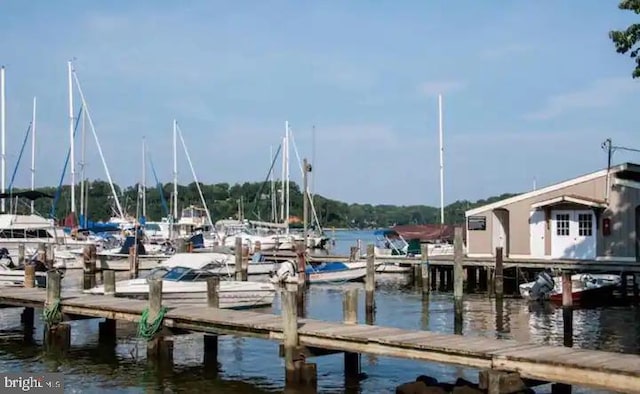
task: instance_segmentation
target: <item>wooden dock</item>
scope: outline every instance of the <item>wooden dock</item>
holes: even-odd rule
[[[365,353],[463,366],[504,373],[517,373],[523,378],[591,387],[630,393],[640,393],[640,356],[635,355],[526,343],[509,340],[501,340],[368,325],[332,322],[303,318],[297,318],[297,339],[301,346],[351,353]],[[169,328],[196,332],[254,337],[282,342],[286,339],[285,316],[257,312],[225,310],[206,306],[169,306],[161,325]],[[143,311],[150,306],[150,301],[103,296],[82,295],[77,293],[59,295],[59,310],[70,319],[79,318],[101,318],[139,323]],[[48,292],[44,289],[24,288],[0,288],[0,305],[8,307],[44,308]],[[490,393],[504,392],[490,389]]]

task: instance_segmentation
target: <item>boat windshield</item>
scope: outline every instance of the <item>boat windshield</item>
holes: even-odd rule
[[[162,277],[163,280],[172,281],[204,281],[208,277],[215,275],[212,273],[200,270],[194,270],[190,268],[177,266],[173,268],[167,272]]]

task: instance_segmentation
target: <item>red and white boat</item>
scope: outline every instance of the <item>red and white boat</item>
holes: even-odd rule
[[[575,274],[571,276],[572,284],[572,298],[574,302],[594,300],[601,300],[603,296],[611,295],[614,290],[621,285],[621,279],[620,275],[601,274]],[[562,276],[558,276],[552,277],[548,272],[544,271],[537,276],[535,281],[522,284],[519,287],[520,294],[523,298],[534,301],[541,300],[547,300],[562,303]]]

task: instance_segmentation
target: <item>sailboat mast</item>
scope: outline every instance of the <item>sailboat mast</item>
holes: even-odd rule
[[[270,186],[271,208],[271,221],[275,223],[277,220],[277,209],[275,191],[274,171],[273,168],[273,148],[274,147],[270,146],[270,172],[269,176],[270,182]]]
[[[173,217],[175,221],[178,217],[178,186],[177,181],[178,183],[177,158],[177,120],[174,119],[173,124],[173,190],[174,188],[173,195]]]
[[[143,137],[142,142],[142,180],[141,185],[142,191],[141,189],[142,197],[142,216],[146,219],[146,150],[145,137]]]
[[[286,208],[285,216],[286,232],[287,236],[289,233],[289,229],[290,207],[290,177],[289,154],[289,124],[287,120],[286,124],[285,141],[285,148],[286,166],[285,170],[286,174]]]
[[[32,121],[32,125],[31,152],[31,191],[35,190],[35,158],[36,136],[36,110],[37,100],[35,96],[33,99]],[[35,209],[34,208],[34,200],[32,200],[30,204],[31,206],[31,214],[34,214]]]
[[[84,228],[86,221],[86,216],[85,212],[86,210],[85,201],[86,197],[85,174],[85,169],[86,139],[86,116],[85,111],[82,111],[82,119],[81,142],[81,160],[80,164],[81,178],[80,208],[80,213],[83,217],[83,223],[81,224]]]
[[[282,142],[282,161],[281,176],[280,205],[280,220],[283,224],[285,221],[285,180],[286,172],[285,174],[286,162],[286,154],[285,149],[286,139],[287,138],[283,137]]]
[[[74,124],[73,96],[72,73],[72,65],[71,61],[68,61],[68,82],[69,104],[69,127],[70,149],[70,155],[71,193],[71,213],[74,214],[74,225],[75,223],[75,214],[76,210],[75,195],[75,169]]]
[[[442,94],[439,94],[438,97],[439,125],[439,148],[440,170],[440,208],[441,224],[444,224],[444,162],[443,155],[444,151],[443,144],[443,126],[442,103]]]
[[[0,117],[1,161],[1,192],[5,194],[6,172],[6,108],[5,85],[5,68],[3,65],[0,69]],[[1,210],[3,214],[5,211],[5,199],[1,198]]]

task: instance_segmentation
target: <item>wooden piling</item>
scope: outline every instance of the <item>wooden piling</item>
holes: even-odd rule
[[[504,294],[504,287],[503,264],[503,247],[496,247],[495,252],[495,277],[494,282],[495,294],[496,298],[502,298]]]
[[[370,243],[367,247],[366,277],[365,278],[365,294],[366,292],[365,306],[366,314],[369,315],[369,314],[373,315],[375,308],[375,300],[374,296],[375,290],[375,245]]]
[[[285,366],[285,382],[286,386],[297,386],[300,380],[300,366],[302,362],[299,357],[298,352],[299,342],[297,316],[296,297],[297,288],[294,292],[287,286],[282,292],[282,306],[283,328],[284,344]]]
[[[249,253],[249,245],[242,245],[242,254],[241,275],[241,280],[243,281],[247,281],[248,279]]]
[[[47,261],[46,254],[46,247],[44,243],[40,243],[38,246],[37,253],[37,260],[42,263],[46,265]]]
[[[159,362],[162,366],[172,362],[173,354],[173,341],[166,341],[163,335],[159,333],[147,341],[147,359],[153,362]],[[150,324],[156,320],[162,309],[162,295],[163,283],[161,279],[149,280],[149,305],[147,323]]]
[[[295,250],[296,254],[297,267],[298,275],[297,273],[298,283],[298,287],[303,289],[308,281],[308,276],[306,272],[306,249],[303,241],[296,241],[294,245]]]
[[[83,265],[84,269],[83,278],[83,286],[84,290],[93,288],[96,284],[96,267],[97,253],[96,246],[93,244],[89,245],[86,245],[83,250]]]
[[[20,266],[24,266],[26,265],[25,252],[25,245],[24,243],[20,243],[18,246],[18,263]]]
[[[102,322],[99,323],[99,343],[103,345],[116,345],[117,339],[116,320],[107,318]]]
[[[463,250],[462,227],[456,225],[454,232],[454,279],[454,332],[457,334],[461,334],[462,330],[463,308],[463,286],[464,282],[463,257]]]
[[[35,324],[35,313],[34,308],[26,307],[23,311],[21,315],[21,321],[23,324],[23,341],[28,344],[33,343],[33,335]]]
[[[429,294],[431,289],[430,274],[431,269],[430,268],[428,256],[428,245],[422,243],[421,248],[421,263],[423,266],[421,270],[422,278],[422,292],[423,296]]]
[[[48,243],[47,245],[46,243],[45,256],[45,262],[47,266],[47,267],[52,268],[55,260],[55,251],[54,244],[50,243]]]
[[[185,253],[187,252],[187,248],[186,241],[184,238],[176,238],[174,241],[175,245],[176,253]]]
[[[210,368],[215,367],[217,370],[218,344],[218,336],[216,335],[204,334],[204,350],[203,361],[205,368]],[[207,305],[211,308],[219,308],[219,290],[220,282],[219,277],[211,277],[207,279]]]
[[[242,238],[240,237],[236,237],[235,240],[235,245],[234,249],[235,257],[235,280],[238,281],[242,281],[242,265],[243,267],[242,260]]]
[[[46,298],[44,306],[45,314],[50,316],[51,320],[45,322],[44,333],[44,338],[45,346],[48,350],[65,351],[70,347],[70,326],[67,324],[62,324],[62,314],[60,313],[59,305],[61,297],[61,276],[59,272],[55,271],[47,271]],[[55,313],[57,310],[59,314]]]
[[[104,269],[103,274],[104,296],[113,296],[116,294],[116,290],[115,271],[111,270],[105,270]]]
[[[345,383],[347,387],[357,384],[360,372],[360,357],[358,353],[346,352],[344,354],[344,371]],[[345,324],[357,324],[357,318],[358,296],[357,289],[349,289],[343,293],[343,320]]]
[[[358,247],[356,246],[351,246],[350,249],[349,262],[353,262],[357,260],[358,251]]]
[[[129,263],[129,268],[130,278],[133,279],[138,278],[139,260],[137,254],[137,247],[136,245],[129,247],[128,259]]]
[[[413,264],[413,279],[414,287],[418,289],[421,289],[423,285],[422,280],[423,280],[422,275],[422,264],[420,262]]]
[[[36,287],[35,277],[36,275],[35,266],[30,264],[28,264],[24,266],[24,287],[28,288],[32,288]]]

